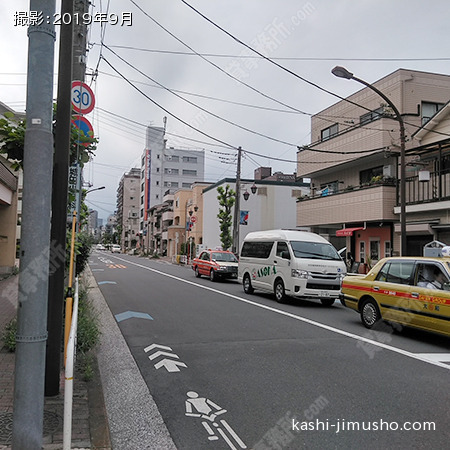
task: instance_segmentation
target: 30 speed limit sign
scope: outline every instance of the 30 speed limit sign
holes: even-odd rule
[[[74,111],[80,114],[87,114],[91,112],[94,108],[95,104],[95,100],[94,93],[88,85],[81,81],[72,81],[71,100]]]

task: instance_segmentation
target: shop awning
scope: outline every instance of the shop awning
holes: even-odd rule
[[[364,229],[363,227],[356,227],[352,228],[344,228],[336,231],[336,236],[341,236],[339,237],[346,236],[352,236],[355,231],[358,231]]]

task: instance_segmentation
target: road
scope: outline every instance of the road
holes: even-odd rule
[[[397,333],[368,331],[363,327],[357,314],[338,303],[329,309],[313,301],[295,302],[279,305],[267,294],[246,295],[237,281],[212,282],[203,278],[197,279],[189,267],[173,265],[166,262],[104,252],[94,252],[90,259],[90,267],[135,359],[178,449],[209,449],[392,448],[446,448],[448,444],[449,396],[447,384],[450,366],[450,346],[447,338],[410,329]]]

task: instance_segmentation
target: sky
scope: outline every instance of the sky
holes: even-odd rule
[[[295,173],[297,146],[311,144],[310,127],[311,116],[362,88],[356,82],[337,78],[330,73],[335,65],[344,66],[356,76],[369,82],[374,82],[400,68],[450,74],[448,8],[446,0],[427,2],[420,0],[185,0],[95,0],[89,16],[94,19],[97,13],[107,13],[108,21],[102,26],[94,20],[88,31],[89,46],[86,81],[95,93],[96,108],[86,116],[92,124],[99,143],[93,159],[84,169],[84,180],[91,188],[106,187],[88,194],[87,204],[105,220],[116,208],[117,187],[123,173],[140,166],[140,158],[145,147],[145,129],[149,125],[162,127],[166,116],[167,145],[181,148],[204,149],[206,154],[205,181],[214,182],[236,175],[236,148],[241,146],[244,151],[242,178],[253,178],[256,167],[271,166],[272,172]],[[30,2],[23,0],[10,1],[1,0],[0,5],[0,101],[17,111],[25,111],[28,48],[27,27],[15,24],[15,12],[30,12]],[[55,99],[56,93],[59,26],[55,46]],[[270,60],[264,59],[245,46],[253,48]],[[60,13],[60,1],[56,1],[55,13]]]

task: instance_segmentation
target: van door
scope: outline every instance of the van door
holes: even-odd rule
[[[290,270],[290,260],[291,256],[287,242],[279,241],[276,246],[276,251],[275,256],[273,259],[273,267],[271,281],[273,287],[275,280],[278,276],[282,278],[284,283],[285,291],[287,295],[291,295],[292,287]]]

